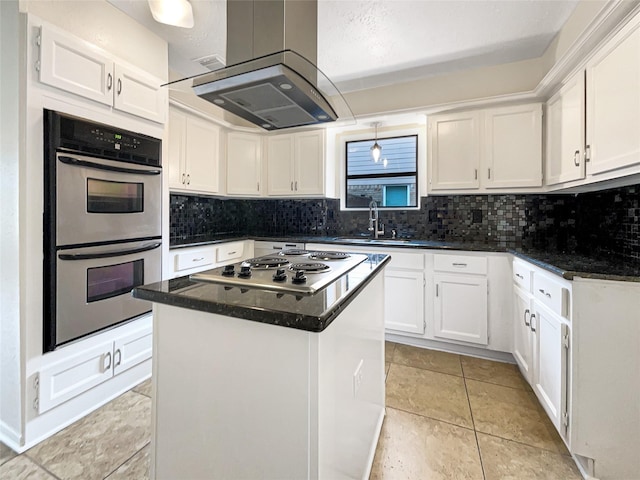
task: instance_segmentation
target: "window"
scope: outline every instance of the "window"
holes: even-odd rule
[[[375,200],[380,208],[390,208],[417,207],[417,153],[418,135],[413,135],[388,138],[380,138],[376,141],[382,148],[380,159],[376,163],[371,154],[371,148],[374,143],[375,139],[346,142],[346,191],[345,208],[367,208],[371,200]]]

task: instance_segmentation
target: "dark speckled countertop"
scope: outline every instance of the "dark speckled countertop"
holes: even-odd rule
[[[369,258],[314,295],[298,295],[251,288],[226,287],[220,284],[191,281],[188,276],[137,287],[133,291],[134,297],[154,302],[254,321],[314,332],[322,332],[358,294],[383,268],[391,257],[383,254],[368,254]]]
[[[178,245],[172,244],[171,249],[210,244],[221,243],[233,240],[252,239],[260,241],[339,244],[365,248],[403,248],[466,251],[507,252],[566,279],[571,280],[576,277],[607,280],[640,282],[640,262],[635,262],[612,255],[601,254],[585,255],[570,253],[557,253],[540,250],[524,249],[512,249],[484,243],[459,243],[432,241],[414,239],[401,243],[387,244],[371,242],[367,243],[356,243],[336,237],[300,236],[282,238],[270,237],[215,236],[201,241],[186,243]]]

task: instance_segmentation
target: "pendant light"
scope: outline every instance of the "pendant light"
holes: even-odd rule
[[[194,25],[194,20],[192,6],[188,0],[147,0],[153,17],[157,22],[169,25],[185,28],[192,28]]]
[[[381,154],[382,147],[378,144],[377,139],[377,129],[380,123],[381,122],[375,122],[371,125],[373,125],[375,129],[375,138],[374,143],[370,150],[374,161],[376,163],[379,161]]]

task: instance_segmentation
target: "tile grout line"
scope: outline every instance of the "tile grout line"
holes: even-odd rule
[[[62,480],[57,475],[52,472],[38,461],[34,458],[32,458],[27,452],[29,451],[27,451],[22,454],[21,454],[17,456],[21,456],[23,455],[44,471],[57,480]]]
[[[125,460],[119,465],[115,467],[112,471],[105,476],[104,475],[103,480],[106,480],[112,475],[120,468],[134,457],[140,453],[143,449],[150,445],[150,439],[148,442],[143,445],[140,449],[133,453],[130,457]]]
[[[477,450],[483,477],[484,480],[486,480],[486,474],[483,460],[478,438],[478,433],[476,429],[474,417],[467,386],[467,379],[464,375],[464,367],[461,359],[461,367],[463,374],[463,379],[465,390],[473,427],[474,437],[475,437]]]
[[[466,429],[464,430],[474,431],[474,429],[466,426],[461,425],[437,418],[422,414],[413,412],[400,408],[392,406],[386,405],[385,408],[389,408],[395,410],[412,415],[419,416],[423,418],[453,426],[459,428]]]

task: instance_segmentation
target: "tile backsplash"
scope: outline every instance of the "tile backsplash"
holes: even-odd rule
[[[509,195],[455,195],[422,197],[420,210],[380,211],[380,222],[384,224],[388,237],[395,228],[399,236],[431,240],[462,242],[477,242],[512,248],[539,248],[556,252],[593,252],[618,255],[640,261],[640,248],[638,227],[640,184],[606,191],[573,195],[559,194]],[[318,236],[353,235],[367,233],[368,215],[366,211],[341,211],[339,199],[225,199],[171,194],[170,235],[172,244],[199,241],[212,237],[226,235],[287,236],[291,235]]]

